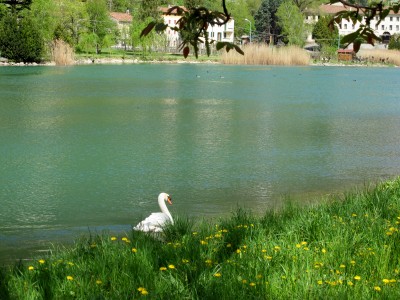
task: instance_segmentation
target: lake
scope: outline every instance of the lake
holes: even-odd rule
[[[0,261],[37,255],[36,251],[50,248],[48,243],[69,242],[83,233],[107,231],[117,232],[127,231],[150,213],[159,211],[156,201],[159,192],[168,192],[173,198],[172,215],[183,214],[199,218],[226,216],[240,205],[259,213],[278,207],[286,196],[309,203],[321,196],[343,192],[368,183],[400,175],[400,97],[398,92],[400,73],[398,68],[320,67],[269,67],[192,64],[138,65],[102,65],[63,67],[0,67]]]

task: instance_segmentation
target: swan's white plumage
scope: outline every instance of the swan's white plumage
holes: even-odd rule
[[[169,195],[165,193],[161,193],[158,197],[158,202],[161,212],[153,213],[133,228],[135,230],[146,232],[162,232],[164,226],[168,223],[173,224],[173,219],[166,205],[166,201],[167,202],[172,205],[171,199]]]

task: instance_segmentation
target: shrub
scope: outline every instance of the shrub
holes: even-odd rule
[[[389,41],[388,48],[388,49],[393,50],[400,50],[400,34],[396,34],[392,35]]]
[[[25,17],[20,19],[14,14],[8,14],[2,18],[0,25],[0,50],[2,56],[12,61],[28,63],[36,62],[40,62],[42,57],[44,46],[42,37],[38,29],[30,17]]]

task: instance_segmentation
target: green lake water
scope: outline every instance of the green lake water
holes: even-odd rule
[[[47,249],[50,242],[71,241],[82,233],[105,230],[116,232],[127,231],[150,213],[159,210],[156,201],[159,192],[169,192],[174,202],[170,212],[201,218],[225,216],[238,206],[247,207],[258,213],[279,206],[286,195],[308,202],[322,195],[341,192],[368,183],[400,175],[400,105],[399,86],[400,72],[398,68],[318,67],[263,67],[185,64],[161,65],[144,65],[52,67],[0,67],[0,261],[36,255],[36,250]]]

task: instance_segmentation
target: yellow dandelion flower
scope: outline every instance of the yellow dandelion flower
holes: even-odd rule
[[[324,255],[327,251],[324,247],[321,251]]]
[[[229,248],[232,247],[232,244],[229,243],[225,246]]]
[[[307,245],[308,243],[306,241],[302,241],[300,244],[303,246]]]
[[[309,248],[308,247],[304,247],[303,250],[305,251],[309,251]]]
[[[189,263],[189,260],[185,259],[182,259],[182,263],[187,264],[185,263]]]
[[[342,264],[338,267],[340,268],[344,268],[347,267],[343,264]]]
[[[195,232],[192,232],[192,235],[197,235],[199,233]]]
[[[374,286],[374,290],[380,292],[381,290],[382,289],[378,286]]]
[[[214,276],[217,277],[221,277],[221,273],[215,273]]]
[[[143,295],[147,295],[148,293],[147,289],[143,287],[139,287],[137,290]]]
[[[351,281],[349,281],[346,283],[350,286],[353,286],[355,284]]]
[[[45,260],[41,259],[37,261],[41,264],[44,264],[45,262]]]
[[[101,283],[102,285],[102,281],[100,280],[96,280],[96,284],[100,285]]]
[[[268,250],[262,249],[262,253],[266,253],[267,251]]]
[[[117,238],[113,236],[112,238],[111,236],[111,241],[116,241],[117,239]]]
[[[256,283],[252,282],[248,284],[253,287],[256,286]]]
[[[29,266],[28,269],[29,270],[31,271],[35,269],[34,268],[33,266]]]
[[[207,242],[203,240],[200,241],[201,245],[203,245],[207,244]]]
[[[72,262],[68,262],[68,265],[73,266],[75,264]]]
[[[359,280],[362,278],[360,276],[356,275],[355,277],[354,275],[354,280],[360,281]]]
[[[354,265],[357,263],[353,260],[349,262],[353,265]]]
[[[222,232],[227,233],[229,231],[227,229],[223,229]]]
[[[260,275],[259,273],[256,277],[257,279],[261,279],[262,277],[261,273]]]
[[[352,217],[356,217],[358,215],[354,213],[353,212]]]
[[[322,285],[323,283],[323,281],[322,280],[318,280],[317,283],[318,285]]]
[[[134,254],[135,252],[136,254],[137,250],[136,248],[132,248],[131,250]]]
[[[395,279],[390,279],[390,283],[396,283],[397,280]]]
[[[175,266],[172,264],[171,264],[167,266],[169,267],[167,268],[171,269],[175,269]]]
[[[247,245],[243,245],[242,247],[243,249],[247,249]]]
[[[95,244],[91,244],[90,247],[92,248],[96,248],[98,246]]]
[[[240,248],[239,250],[238,248],[236,251],[237,254],[240,254],[241,252]]]
[[[244,278],[242,281],[243,284],[246,284],[247,282],[246,278],[245,280]]]
[[[146,290],[142,290],[141,293],[143,295],[147,295],[148,293],[148,291]]]
[[[383,279],[383,281],[382,279],[383,283],[387,284],[391,282],[390,281],[389,279]]]
[[[274,247],[274,251],[278,251],[282,249],[280,248],[282,247],[276,246]]]
[[[207,264],[212,264],[212,260],[208,259],[204,262]]]
[[[123,241],[127,241],[129,239],[126,237],[122,237],[121,240]]]
[[[160,267],[160,271],[164,271],[168,269],[165,267]]]
[[[67,280],[72,281],[73,279],[73,277],[71,276],[67,276],[66,278]]]
[[[272,260],[272,256],[264,256],[264,258],[268,260]]]
[[[299,244],[296,244],[297,249],[298,248],[301,248],[301,244],[297,243]]]

